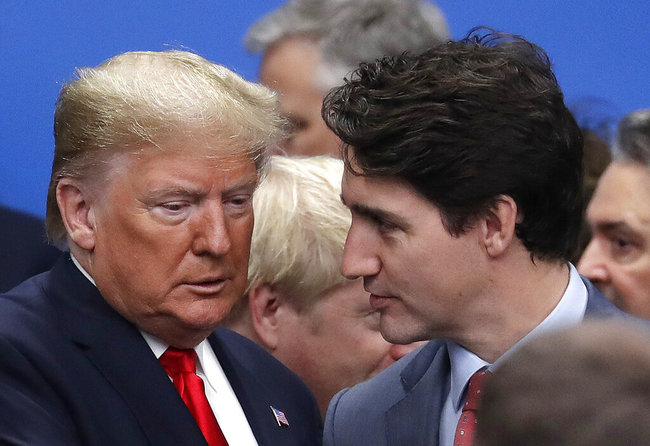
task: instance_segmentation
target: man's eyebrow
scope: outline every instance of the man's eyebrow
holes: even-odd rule
[[[594,225],[595,230],[605,234],[620,233],[624,233],[629,235],[627,236],[638,236],[639,232],[634,228],[627,223],[623,221],[608,221],[604,222],[599,222]]]
[[[159,198],[159,197],[176,195],[183,196],[196,196],[201,195],[201,191],[199,188],[183,185],[170,185],[151,190],[148,195],[152,198]]]
[[[605,232],[624,229],[625,230],[631,230],[628,224],[623,221],[607,221],[603,222],[597,222],[594,226],[598,229]]]
[[[256,189],[259,184],[259,180],[257,174],[245,175],[240,181],[239,181],[231,185],[224,190],[224,193],[233,193],[233,192],[237,193],[243,190],[252,189]]]
[[[386,222],[399,227],[405,230],[409,228],[410,226],[400,215],[380,209],[360,204],[353,204],[347,207],[354,213],[370,220]]]

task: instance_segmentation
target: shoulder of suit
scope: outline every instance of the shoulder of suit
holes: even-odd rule
[[[343,391],[339,395],[339,399],[338,404],[345,404],[345,400],[355,405],[361,404],[372,405],[380,401],[390,405],[392,401],[397,401],[403,397],[405,393],[404,371],[416,368],[421,369],[423,374],[430,365],[433,358],[445,342],[441,340],[433,340],[424,346],[401,359],[372,378]]]
[[[276,380],[285,380],[294,381],[302,387],[307,388],[303,382],[297,375],[278,360],[262,347],[249,339],[229,329],[220,327],[215,330],[214,334],[219,341],[222,347],[232,360],[247,367],[250,370],[256,369],[263,370],[265,380],[271,381]]]

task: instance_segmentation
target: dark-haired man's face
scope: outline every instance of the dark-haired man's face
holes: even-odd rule
[[[608,298],[625,311],[637,316],[650,319],[650,169],[642,165],[629,162],[615,162],[610,165],[601,178],[587,211],[587,218],[593,232],[593,236],[578,265],[579,271],[590,279]]]
[[[352,212],[352,224],[346,241],[342,272],[350,278],[363,276],[365,289],[371,293],[370,304],[380,312],[380,330],[387,341],[401,344],[438,337],[453,337],[474,327],[475,322],[464,315],[462,308],[472,305],[485,286],[485,257],[478,242],[477,229],[471,229],[458,237],[451,236],[443,226],[439,209],[403,181],[389,178],[358,176],[345,170],[342,183],[342,199]]]

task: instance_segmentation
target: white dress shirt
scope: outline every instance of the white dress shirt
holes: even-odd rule
[[[196,369],[197,375],[204,381],[206,396],[222,431],[229,445],[257,446],[257,443],[241,406],[216,356],[207,339],[194,347],[198,357]],[[142,335],[157,358],[165,352],[168,346],[160,340],[149,334],[141,331]]]
[[[229,445],[246,446],[258,446],[249,424],[242,408],[207,338],[195,347],[198,358],[196,369],[197,375],[204,381],[206,397],[213,411],[221,429]],[[150,334],[140,331],[142,335],[157,359],[165,352],[168,347],[165,343]],[[96,286],[94,280],[80,264],[75,257],[71,255],[72,261],[87,279]]]
[[[541,334],[578,324],[583,320],[587,304],[587,290],[575,267],[569,263],[570,271],[569,283],[560,301],[549,315],[536,327],[513,346],[493,364],[490,364],[451,340],[447,340],[447,348],[449,355],[451,367],[451,373],[449,385],[449,392],[442,408],[439,434],[440,446],[453,446],[456,428],[465,402],[468,381],[475,372],[484,367],[491,371],[495,371],[501,363],[515,351],[531,339]]]

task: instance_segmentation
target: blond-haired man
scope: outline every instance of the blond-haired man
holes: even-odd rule
[[[245,81],[223,67],[184,51],[124,53],[95,68],[80,69],[77,78],[63,87],[55,109],[55,150],[46,217],[49,235],[56,243],[66,241],[71,251],[50,272],[34,278],[0,298],[0,444],[95,445],[208,445],[318,444],[320,418],[312,395],[299,379],[254,344],[228,330],[215,330],[245,289],[250,240],[253,224],[252,195],[265,162],[265,151],[283,135],[275,97],[268,89]]]

